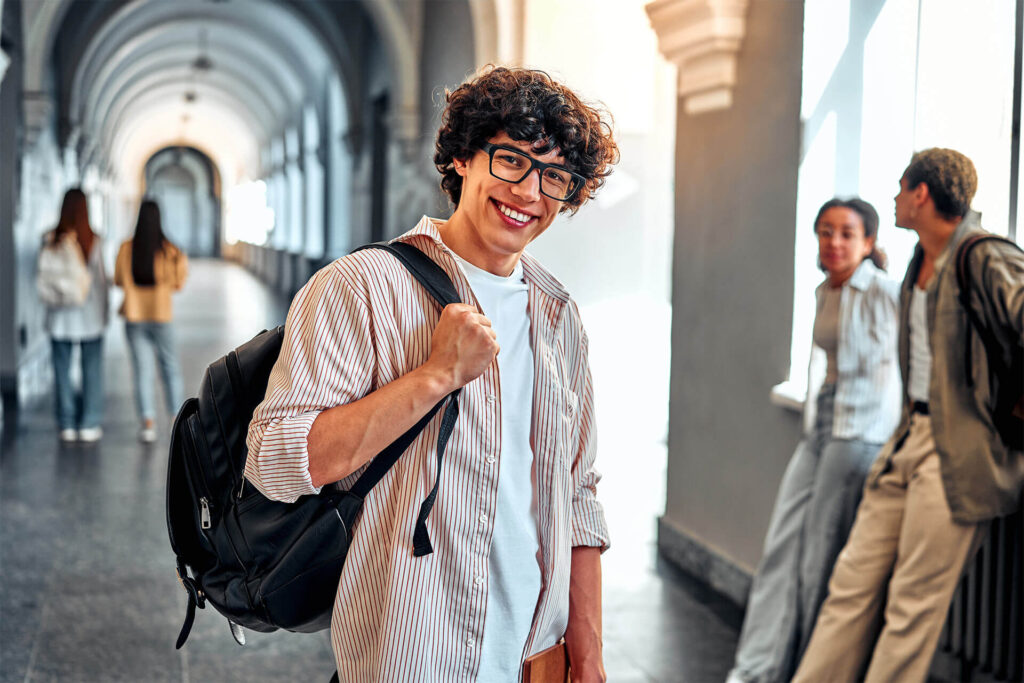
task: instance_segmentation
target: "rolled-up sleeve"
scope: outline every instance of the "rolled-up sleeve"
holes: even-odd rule
[[[588,339],[580,321],[574,302],[572,306],[578,337],[572,367],[572,391],[578,398],[578,405],[570,408],[575,414],[574,430],[576,451],[572,462],[572,481],[574,489],[572,504],[572,531],[571,546],[576,547],[582,546],[599,547],[603,553],[610,547],[610,538],[603,507],[597,498],[597,485],[602,477],[595,467],[597,439],[595,423],[595,413],[593,383],[588,358]]]
[[[375,358],[368,299],[354,288],[336,261],[318,272],[296,296],[288,313],[281,353],[271,373],[265,396],[254,412],[247,436],[248,454],[245,469],[245,477],[270,499],[292,502],[302,495],[318,493],[310,478],[307,439],[312,424],[323,410],[354,401],[370,392],[375,372]]]

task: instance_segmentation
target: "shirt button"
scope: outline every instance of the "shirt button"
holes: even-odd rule
[[[482,523],[486,523],[488,518],[486,514],[482,513],[479,516],[479,521]]]
[[[493,464],[495,462],[496,458],[492,455],[486,458],[486,462],[489,464]]]
[[[475,584],[479,586],[483,584],[484,580],[481,576],[477,576],[474,580]]]
[[[490,404],[492,404],[496,402],[496,396],[493,394],[488,394],[486,397],[486,401]]]
[[[473,647],[475,643],[475,639],[471,637],[469,637],[466,642],[467,646],[472,647]]]

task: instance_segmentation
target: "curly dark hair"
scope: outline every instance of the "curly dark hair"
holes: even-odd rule
[[[961,153],[951,149],[941,148],[930,148],[915,153],[903,175],[909,189],[917,188],[921,183],[925,183],[934,202],[936,211],[946,219],[953,219],[965,216],[977,189],[977,173],[971,160]]]
[[[503,131],[514,140],[530,142],[536,154],[544,154],[555,148],[559,149],[568,167],[585,178],[585,183],[560,210],[575,213],[604,183],[619,158],[618,148],[613,138],[609,113],[586,104],[567,87],[554,81],[543,71],[491,66],[485,68],[473,79],[446,93],[446,105],[435,145],[434,164],[442,176],[441,186],[456,207],[460,201],[463,179],[455,170],[454,159],[466,160],[492,137]]]

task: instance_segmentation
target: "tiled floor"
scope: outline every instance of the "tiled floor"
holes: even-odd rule
[[[245,649],[234,644],[224,619],[210,610],[200,612],[188,644],[179,652],[172,647],[184,614],[184,595],[176,580],[163,517],[166,438],[149,448],[137,442],[130,372],[120,324],[115,322],[106,338],[106,436],[97,446],[59,446],[48,402],[5,421],[0,459],[0,682],[57,681],[328,681],[333,663],[327,634],[249,633]],[[608,339],[599,308],[583,312],[590,329],[601,434],[599,464],[605,475],[600,489],[613,535],[613,548],[604,557],[604,613],[607,671],[612,682],[690,681],[698,683],[723,681],[731,660],[741,616],[735,607],[654,558],[654,522],[664,503],[664,446],[657,428],[662,407],[633,418],[614,397],[627,394],[630,377],[615,374],[614,343]],[[177,299],[179,351],[185,367],[187,393],[194,392],[206,363],[263,328],[283,321],[286,304],[243,269],[218,262],[196,262],[187,288]]]

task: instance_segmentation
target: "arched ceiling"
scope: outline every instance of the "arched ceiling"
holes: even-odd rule
[[[215,161],[226,183],[261,176],[260,151],[302,120],[303,107],[311,103],[323,115],[325,84],[341,83],[342,106],[357,133],[365,110],[369,74],[364,62],[369,53],[382,58],[391,100],[389,124],[397,141],[415,141],[419,135],[419,54],[423,11],[429,11],[428,0],[107,0],[32,0],[23,5],[26,44],[24,86],[26,102],[32,102],[29,130],[41,130],[52,107],[56,111],[61,141],[78,145],[80,164],[96,166],[128,183],[142,179],[144,161],[155,151],[168,146],[194,146]],[[472,14],[478,59],[498,57],[497,8],[513,0],[466,0]],[[200,54],[212,67],[196,67]],[[380,85],[378,70],[372,83]]]
[[[316,35],[296,16],[277,3],[259,0],[213,3],[196,0],[180,0],[176,2],[132,2],[121,7],[93,35],[74,71],[67,111],[71,128],[81,130],[89,157],[109,155],[109,162],[126,182],[140,180],[145,159],[155,150],[173,144],[192,144],[208,151],[228,178],[255,177],[259,174],[259,146],[288,123],[289,104],[303,101],[307,87],[322,82],[332,63]],[[209,62],[208,70],[194,66],[201,57]]]
[[[360,23],[330,20],[346,13],[365,18],[367,27],[376,27],[391,65],[413,66],[402,20],[390,0],[338,5],[327,10],[314,4],[282,0],[113,0],[101,6],[75,0],[34,0],[25,7],[29,50],[26,60],[26,93],[46,93],[47,69],[52,65],[66,70],[59,115],[69,135],[80,142],[81,160],[113,171],[125,182],[141,179],[143,163],[154,151],[172,145],[191,145],[203,150],[216,162],[227,182],[259,175],[260,150],[271,139],[301,119],[302,105],[308,101],[323,106],[322,89],[332,73],[340,73],[346,109],[353,108],[353,66],[358,56],[347,54],[343,30]],[[416,93],[415,68],[411,68],[397,89],[411,99]],[[82,48],[59,50],[70,35]],[[212,67],[195,68],[200,54]],[[76,21],[93,23],[88,31],[76,26]]]

